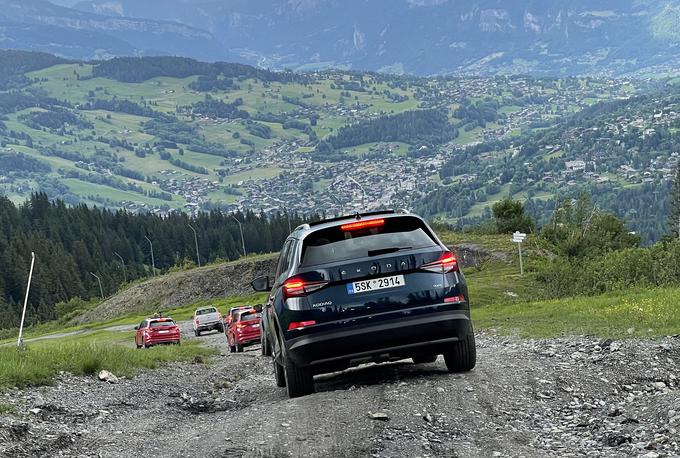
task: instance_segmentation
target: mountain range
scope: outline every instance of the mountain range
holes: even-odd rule
[[[467,75],[473,74],[524,73],[536,75],[662,73],[672,72],[679,60],[680,30],[675,26],[680,18],[680,2],[656,0],[409,0],[84,0],[0,0],[0,47],[46,51],[68,58],[95,59],[121,55],[181,55],[200,59],[237,61],[273,68],[314,69],[331,67],[424,75],[439,74]]]

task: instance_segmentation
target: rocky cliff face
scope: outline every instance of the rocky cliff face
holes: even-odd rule
[[[44,0],[0,0],[0,47],[44,51],[71,58],[104,58],[119,55],[190,55],[204,59],[211,60],[228,58],[229,54],[209,31],[192,27],[176,21],[168,21],[131,17],[123,15],[101,15],[56,5]]]

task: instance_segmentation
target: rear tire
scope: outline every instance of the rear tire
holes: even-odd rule
[[[424,355],[413,357],[412,359],[415,364],[419,364],[434,363],[437,359],[438,355],[434,354],[436,355]]]
[[[476,349],[475,338],[471,328],[470,330],[463,339],[453,343],[448,351],[444,355],[446,365],[449,372],[467,372],[474,368],[476,364]]]
[[[285,387],[286,385],[285,372],[283,366],[282,366],[273,358],[272,358],[274,370],[276,385],[278,387]]]
[[[235,346],[236,352],[240,353],[244,351],[244,347],[241,345],[237,343],[236,344]]]
[[[287,391],[290,398],[300,397],[314,393],[315,389],[314,384],[313,374],[309,368],[302,368],[295,366],[291,361],[286,361],[284,369]]]
[[[220,324],[221,325],[218,325],[217,329],[220,333],[224,333],[225,332],[224,325]]]
[[[199,335],[200,335],[198,331],[196,330],[194,330],[194,333],[197,338]]]

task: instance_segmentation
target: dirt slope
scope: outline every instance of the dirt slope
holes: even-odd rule
[[[249,283],[254,278],[260,275],[271,275],[275,269],[277,255],[265,255],[249,259],[204,267],[157,277],[136,285],[106,300],[92,310],[74,319],[71,324],[80,324],[107,320],[130,314],[160,310],[168,310],[200,300],[219,298],[249,294],[253,293]]]

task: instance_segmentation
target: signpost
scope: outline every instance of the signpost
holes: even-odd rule
[[[23,309],[19,333],[17,344],[19,348],[23,348],[23,343],[22,339],[24,323],[25,319],[26,311],[29,295],[33,273],[35,261],[35,255],[33,251],[31,254],[31,263],[29,275],[27,284],[26,295],[25,294]]]
[[[518,231],[516,231],[513,235],[512,242],[517,243],[518,245],[519,254],[520,270],[520,275],[523,275],[523,266],[522,251],[521,246],[527,235],[526,233],[522,233]]]

